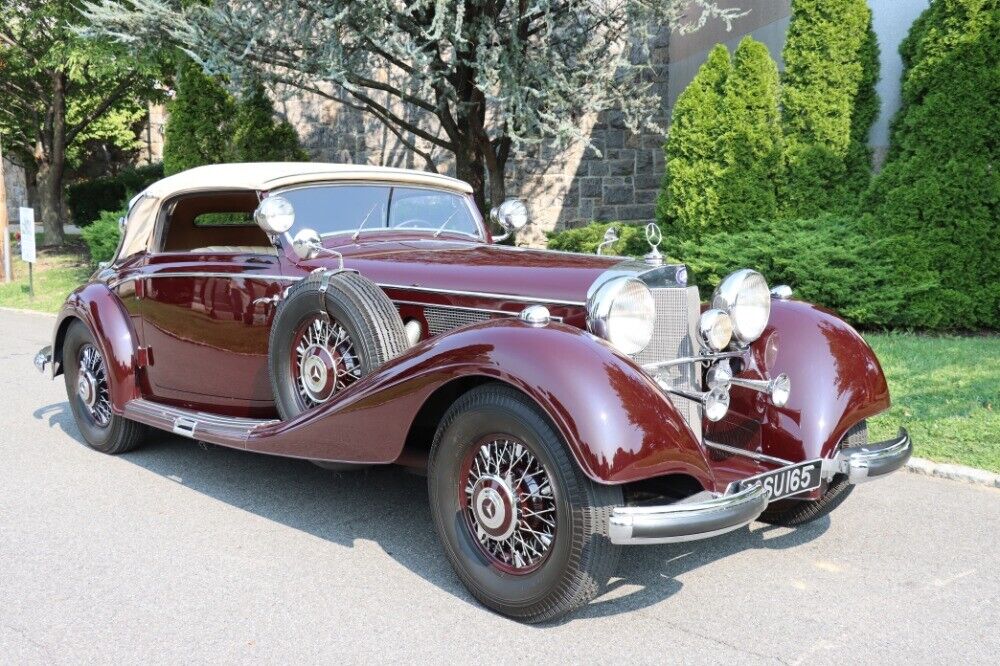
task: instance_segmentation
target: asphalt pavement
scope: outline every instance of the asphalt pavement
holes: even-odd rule
[[[795,530],[758,524],[708,541],[628,549],[607,593],[573,616],[549,625],[523,626],[485,610],[461,587],[433,534],[424,479],[390,468],[336,474],[305,463],[213,447],[161,433],[140,450],[114,458],[87,449],[72,420],[61,379],[46,380],[31,366],[34,352],[49,341],[53,318],[2,311],[0,323],[0,663],[271,663],[440,661],[494,663],[939,663],[996,663],[1000,654],[1000,491],[906,473],[860,487],[831,517]]]

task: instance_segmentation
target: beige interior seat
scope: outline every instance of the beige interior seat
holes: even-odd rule
[[[221,253],[244,254],[263,254],[277,256],[279,251],[272,246],[254,246],[232,245],[219,245],[217,246],[208,246],[195,248],[190,252],[197,253]]]

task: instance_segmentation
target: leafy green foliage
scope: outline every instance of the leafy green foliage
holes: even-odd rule
[[[125,210],[118,211],[103,211],[98,219],[82,230],[82,237],[88,248],[93,262],[97,263],[112,260],[120,239],[119,218],[126,214]]]
[[[884,239],[896,280],[914,287],[915,293],[886,314],[886,325],[941,329],[1000,328],[1000,143],[996,140],[1000,121],[1000,9],[996,3],[979,0],[935,0],[914,25],[900,49],[904,59],[902,106],[893,122],[892,147],[887,162],[862,199],[868,233]]]
[[[684,263],[688,266],[693,284],[697,284],[706,300],[722,279],[732,271],[749,267],[760,271],[771,284],[789,284],[795,291],[796,297],[835,309],[857,326],[880,327],[886,311],[892,311],[911,295],[906,289],[897,285],[891,267],[885,258],[886,243],[869,238],[856,219],[828,214],[811,219],[763,221],[737,234],[723,231],[706,234],[696,239],[665,238],[661,250],[669,260]],[[593,253],[610,223],[598,223],[585,227],[551,234],[548,247],[560,250]],[[620,241],[606,252],[639,257],[649,252],[642,226],[619,224]]]
[[[47,243],[61,243],[65,169],[86,159],[88,150],[104,150],[110,145],[127,151],[136,148],[136,126],[148,102],[161,96],[158,84],[165,63],[162,51],[138,56],[130,53],[122,44],[106,39],[90,39],[82,34],[91,26],[81,14],[77,3],[71,0],[26,0],[0,3],[0,131],[6,149],[35,174],[38,184],[40,213]]]
[[[742,39],[731,60],[725,45],[716,45],[690,85],[681,93],[674,107],[671,128],[665,148],[666,166],[657,212],[659,223],[679,237],[694,238],[724,229],[735,231],[750,226],[760,218],[769,219],[777,214],[776,185],[781,167],[777,69],[765,46],[749,37]]]
[[[167,122],[164,152],[164,168],[168,175],[201,165],[230,162],[291,161],[308,159],[306,153],[301,149],[296,132],[288,122],[276,119],[274,108],[262,83],[255,81],[248,85],[239,99],[234,99],[217,79],[208,75],[194,61],[186,60],[180,68],[176,97],[170,107],[171,115]]]
[[[696,235],[718,218],[720,205],[720,185],[725,168],[723,142],[725,131],[725,87],[731,71],[730,57],[725,45],[719,44],[714,47],[692,81],[679,96],[673,108],[670,131],[664,148],[666,160],[663,181],[657,207],[657,218],[661,226],[679,235]]]
[[[250,84],[244,91],[238,103],[233,138],[233,150],[236,161],[244,162],[263,161],[287,161],[306,160],[307,156],[300,146],[298,137],[294,129],[287,121],[275,119],[274,109],[262,83],[258,81]]]
[[[740,42],[733,55],[731,73],[724,86],[724,115],[726,126],[723,141],[724,170],[720,184],[720,208],[717,221],[704,225],[704,229],[723,229],[731,233],[737,233],[763,219],[773,219],[777,214],[776,184],[781,170],[781,133],[778,104],[779,85],[777,68],[764,44],[747,37]]]
[[[870,168],[865,158],[867,133],[878,109],[873,85],[877,79],[877,47],[871,27],[871,12],[865,0],[793,0],[791,20],[783,53],[785,69],[782,79],[781,101],[783,112],[786,174],[780,196],[786,214],[790,217],[812,217],[824,211],[850,210],[855,204],[859,188],[865,186]]]
[[[84,181],[71,185],[67,189],[67,198],[74,224],[81,227],[91,224],[100,216],[102,211],[112,207],[124,206],[128,198],[141,191],[154,182],[163,177],[163,167],[160,163],[152,165],[126,169],[117,175]]]
[[[170,115],[165,130],[165,139],[163,160],[165,173],[169,175],[201,165],[233,161],[230,146],[231,135],[229,128],[235,109],[234,101],[219,82],[202,71],[201,66],[186,58],[181,64],[177,75],[176,96],[169,106]]]

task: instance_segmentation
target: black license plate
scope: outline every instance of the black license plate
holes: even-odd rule
[[[771,497],[769,501],[773,501],[812,490],[819,487],[822,482],[822,460],[818,459],[782,468],[778,470],[762,474],[743,480],[740,484],[740,488],[743,489],[760,482]]]

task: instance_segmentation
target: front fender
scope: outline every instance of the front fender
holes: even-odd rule
[[[57,317],[53,342],[53,374],[61,374],[63,365],[62,348],[65,334],[73,320],[78,319],[87,325],[103,355],[111,377],[110,396],[113,412],[120,414],[127,401],[141,396],[136,380],[135,353],[137,339],[128,315],[118,297],[102,283],[89,283],[78,288],[70,294]]]
[[[356,383],[331,402],[289,421],[254,430],[246,448],[263,452],[345,462],[393,462],[400,456],[410,425],[429,397],[440,387],[461,377],[483,377],[511,384],[535,400],[561,432],[578,464],[587,476],[600,483],[615,484],[673,473],[689,474],[710,489],[713,477],[700,445],[675,408],[646,373],[602,341],[572,326],[554,323],[538,328],[516,320],[494,320],[431,338]]]
[[[731,411],[761,420],[761,447],[767,454],[794,461],[829,457],[846,432],[859,421],[888,409],[890,402],[886,379],[874,352],[854,329],[834,314],[820,307],[799,301],[773,300],[769,324],[762,336],[753,344],[749,362],[751,374],[773,377],[782,372],[790,377],[792,389],[787,405],[782,408],[773,407],[762,394],[745,390],[733,389]]]

